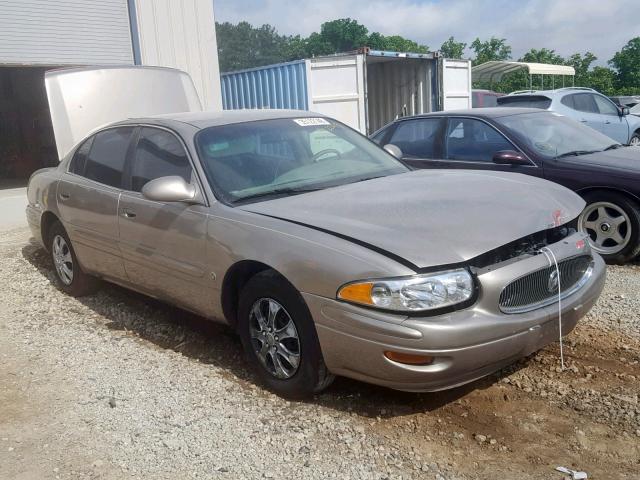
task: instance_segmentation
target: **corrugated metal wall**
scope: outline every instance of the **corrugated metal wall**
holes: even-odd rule
[[[212,0],[135,0],[135,8],[137,28],[139,32],[139,39],[141,62],[144,65],[172,67],[180,69],[190,74],[200,97],[206,109],[213,110],[221,110],[220,80],[213,5]]]
[[[133,57],[127,0],[103,0],[97,1],[75,0],[0,0],[0,63],[22,65],[77,65],[100,64],[133,64]]]
[[[308,110],[307,80],[305,60],[297,61],[240,71],[221,74],[222,101],[224,109],[258,109],[267,108]]]
[[[435,109],[432,103],[432,77],[435,73],[436,60],[426,59],[404,59],[400,60],[367,62],[367,87],[368,125],[369,133],[374,132],[391,121],[398,117],[426,113]]]

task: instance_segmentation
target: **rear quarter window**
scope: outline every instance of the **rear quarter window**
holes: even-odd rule
[[[551,99],[545,96],[527,95],[512,96],[506,96],[497,98],[497,103],[499,106],[525,108],[531,108],[548,109],[551,104]]]

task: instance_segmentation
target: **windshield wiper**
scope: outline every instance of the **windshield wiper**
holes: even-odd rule
[[[584,150],[577,150],[573,151],[567,152],[557,156],[557,158],[560,158],[572,156],[578,156],[590,154],[599,152],[597,151],[599,150],[590,150],[592,151]]]
[[[624,146],[620,144],[613,144],[601,151],[615,150],[614,149],[622,148]]]
[[[237,199],[233,201],[234,204],[256,199],[272,197],[277,196],[288,196],[311,192],[321,190],[321,188],[279,188],[273,190],[251,194]]]

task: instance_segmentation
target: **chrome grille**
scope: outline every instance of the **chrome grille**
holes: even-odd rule
[[[499,303],[500,309],[506,313],[520,313],[543,307],[557,301],[558,295],[557,273],[554,265],[533,272],[519,278],[506,286],[500,294]],[[561,298],[568,296],[583,286],[591,275],[593,264],[592,256],[579,256],[559,261],[558,266],[560,272]],[[555,284],[553,278],[556,278]]]

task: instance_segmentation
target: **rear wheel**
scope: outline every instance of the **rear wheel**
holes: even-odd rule
[[[302,398],[322,390],[332,382],[333,376],[327,370],[323,360],[314,324],[307,307],[299,292],[282,277],[273,271],[265,271],[251,278],[240,294],[238,329],[248,361],[265,385],[276,393],[288,398]]]
[[[640,252],[640,207],[637,203],[625,196],[616,192],[600,191],[602,192],[591,192],[584,197],[588,204],[578,218],[578,228],[589,235],[591,246],[597,252],[609,263],[625,263],[635,258]]]
[[[49,249],[55,269],[57,284],[64,292],[74,297],[83,296],[95,292],[97,285],[97,279],[83,272],[79,264],[70,240],[64,228],[61,223],[57,222],[51,226],[49,233]]]

